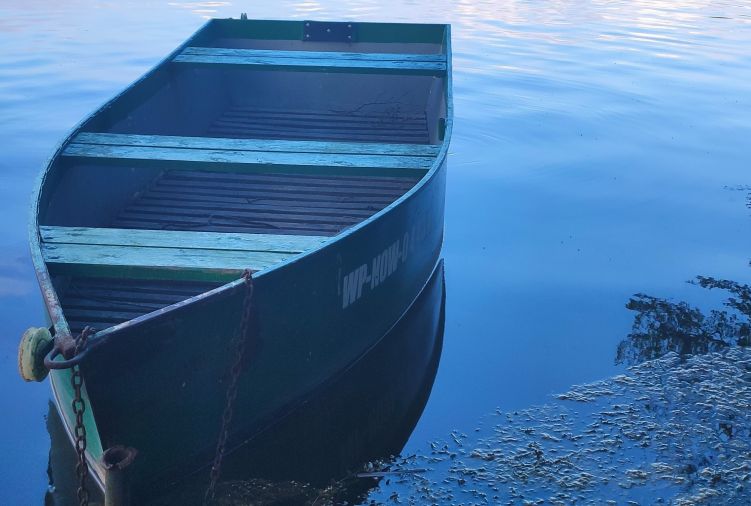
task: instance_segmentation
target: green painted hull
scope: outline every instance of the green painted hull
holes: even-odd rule
[[[335,236],[320,247],[255,275],[252,337],[240,381],[228,447],[237,446],[260,431],[373,348],[414,302],[436,267],[442,246],[447,152],[451,128],[450,41],[446,27],[445,51],[449,55],[446,79],[446,133],[434,165],[410,191],[374,216]],[[161,481],[207,466],[213,456],[233,355],[231,340],[238,332],[244,297],[241,283],[234,282],[205,297],[200,297],[112,333],[99,333],[81,366],[85,380],[87,403],[88,455],[94,477],[101,484],[103,471],[98,463],[103,448],[120,444],[137,448],[140,454],[133,468],[134,490],[145,491]],[[37,217],[48,179],[46,175],[40,181],[31,238],[32,253],[50,318],[58,333],[68,329],[41,253]],[[50,374],[57,407],[66,426],[72,428],[71,395],[68,370],[59,370]],[[397,25],[386,25],[370,37],[387,39],[396,32],[401,38],[417,37]],[[106,114],[116,114],[121,104],[116,101]],[[139,82],[128,93],[138,92]]]

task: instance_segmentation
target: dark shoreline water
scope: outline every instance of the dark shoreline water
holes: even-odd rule
[[[720,322],[710,311],[726,309],[738,319],[727,327],[741,332],[744,312],[722,307],[728,292],[685,282],[703,276],[749,285],[751,160],[746,143],[751,136],[751,10],[742,3],[666,2],[554,2],[541,5],[518,2],[421,2],[408,4],[285,2],[252,7],[228,2],[118,3],[34,1],[0,8],[0,127],[6,149],[0,164],[0,197],[4,233],[0,241],[0,309],[4,326],[1,368],[7,409],[1,418],[0,496],[6,504],[36,504],[44,497],[49,439],[45,426],[49,386],[23,384],[15,373],[16,345],[24,328],[42,323],[43,314],[27,250],[28,204],[32,183],[57,142],[78,121],[153,65],[199,26],[203,16],[236,17],[244,11],[257,18],[315,18],[449,22],[453,23],[456,121],[449,160],[445,253],[448,296],[443,354],[430,399],[404,451],[424,453],[430,442],[446,437],[453,430],[471,434],[498,407],[503,413],[547,404],[555,392],[622,373],[631,359],[615,363],[620,344],[632,335],[657,336],[645,356],[653,358],[663,342],[677,336],[714,336]],[[663,329],[666,339],[633,324],[638,314],[669,315],[695,323]],[[701,312],[705,320],[693,321],[692,306]]]

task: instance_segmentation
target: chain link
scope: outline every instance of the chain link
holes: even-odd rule
[[[86,428],[84,422],[84,415],[86,408],[82,395],[83,378],[79,365],[74,365],[71,372],[71,384],[74,390],[74,398],[71,404],[75,416],[74,441],[75,450],[77,455],[76,471],[79,485],[77,491],[79,506],[88,506],[89,502],[89,493],[86,485],[86,481],[88,476],[88,464],[86,460],[87,438]],[[86,348],[88,337],[94,332],[91,328],[85,327],[76,340],[75,350],[74,355],[76,356]]]
[[[210,474],[209,484],[204,496],[204,505],[210,504],[214,498],[216,485],[219,479],[231,422],[234,414],[234,405],[238,392],[239,378],[242,372],[242,365],[248,338],[250,321],[252,313],[253,283],[251,271],[246,270],[243,275],[246,285],[246,292],[240,326],[233,344],[235,355],[230,371],[230,381],[226,393],[226,401],[222,417],[221,427],[217,443],[215,455]]]

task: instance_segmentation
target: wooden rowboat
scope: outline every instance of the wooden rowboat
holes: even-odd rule
[[[94,479],[102,486],[102,450],[119,444],[134,447],[140,452],[133,472],[134,488],[141,488],[208,464],[213,455],[241,318],[248,301],[244,269],[253,271],[252,313],[228,445],[238,445],[369,351],[405,313],[436,268],[442,243],[446,158],[452,122],[450,28],[446,25],[269,21],[213,19],[161,63],[81,123],[58,148],[45,169],[36,188],[30,237],[32,256],[57,345],[48,358],[55,401],[65,426],[73,432],[71,367],[77,363],[83,376],[88,461]],[[87,326],[97,329],[82,351],[63,350],[67,336],[76,336]]]

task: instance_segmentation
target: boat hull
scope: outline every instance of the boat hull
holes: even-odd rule
[[[250,302],[252,313],[228,443],[230,451],[253,439],[371,351],[413,304],[438,265],[443,236],[447,150],[452,127],[450,27],[442,25],[361,24],[359,35],[362,54],[341,52],[350,42],[330,42],[346,59],[315,51],[299,62],[291,56],[304,46],[304,22],[259,22],[215,19],[147,74],[84,121],[61,145],[38,181],[32,212],[31,252],[53,330],[59,337],[79,332],[90,320],[69,321],[64,298],[68,282],[77,277],[105,280],[137,278],[174,282],[225,283],[243,270],[248,251],[248,268],[255,271],[252,300],[247,298],[242,279],[114,322],[91,315],[100,309],[95,298],[86,301],[91,322],[109,322],[91,338],[80,359],[86,404],[87,456],[96,483],[103,483],[102,450],[117,445],[133,446],[140,453],[130,473],[137,496],[177,476],[207,468],[213,458],[244,309]],[[284,199],[304,201],[321,190],[343,198],[325,205],[357,207],[358,221],[339,216],[315,219],[272,202],[290,224],[270,227],[276,234],[272,245],[261,247],[258,229],[241,230],[255,241],[253,248],[193,244],[191,215],[216,234],[213,211],[176,211],[169,223],[119,225],[114,213],[168,171],[199,171],[214,174],[275,171],[322,175],[323,190],[305,187],[304,199],[295,193],[304,184],[299,180],[283,191]],[[286,79],[299,100],[298,74],[312,66],[319,81],[297,105],[305,109],[274,146],[204,135],[213,127],[197,117],[237,113],[223,103],[231,98],[245,108],[245,87],[252,85],[275,99],[278,83]],[[332,81],[352,92],[351,103],[338,104],[337,115],[369,104],[384,108],[372,134],[334,130],[314,142],[303,143],[311,112],[328,119],[331,101],[348,99],[335,94],[323,100],[317,89]],[[59,369],[50,374],[56,406],[70,435],[74,422],[69,370]],[[372,102],[384,89],[402,98],[406,113],[420,113],[420,137],[391,129],[400,117],[387,103]],[[201,98],[202,108],[188,107],[174,118],[165,114],[176,90]],[[220,81],[239,89],[237,98],[214,92],[215,103],[194,88]],[[376,177],[365,186],[379,206],[355,199],[352,178]],[[289,250],[276,242],[301,241],[300,235],[316,235],[322,245]],[[256,38],[274,48],[274,64],[259,72],[268,49],[254,47]],[[227,43],[231,58],[209,47],[219,32],[228,35],[216,44]],[[398,189],[405,183],[386,180],[395,176],[411,180],[405,189],[384,191],[370,183]],[[100,189],[96,199],[80,199],[91,184]],[[188,245],[186,257],[166,258],[163,250],[179,251]],[[138,243],[100,243],[104,235]],[[55,242],[48,233],[68,233],[69,240]],[[147,208],[145,223],[164,211]],[[253,210],[265,220],[278,219],[266,210]],[[140,244],[146,232],[160,244]],[[101,235],[81,240],[81,229]],[[276,262],[254,264],[251,257]],[[188,143],[167,149],[163,143]],[[339,175],[351,179],[342,188]],[[346,121],[366,121],[355,114]],[[57,367],[70,367],[58,357]],[[178,245],[166,236],[183,238]],[[293,184],[282,177],[277,185]]]
[[[330,378],[368,352],[405,313],[428,280],[438,260],[442,243],[446,164],[444,160],[416,189],[387,208],[379,218],[362,224],[317,251],[259,275],[254,281],[252,332],[239,386],[229,446],[237,445],[265,427]],[[134,469],[134,487],[139,490],[210,463],[219,429],[230,365],[233,358],[232,337],[238,333],[245,295],[240,290],[191,304],[130,330],[126,329],[105,345],[93,350],[82,365],[92,417],[90,433],[97,433],[100,439],[90,446],[94,473],[102,473],[96,462],[102,449],[119,444],[138,448],[139,457]],[[70,424],[66,371],[54,371],[52,380],[65,423]]]

